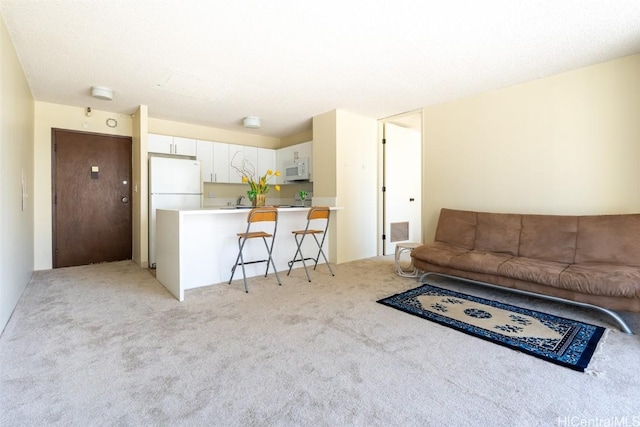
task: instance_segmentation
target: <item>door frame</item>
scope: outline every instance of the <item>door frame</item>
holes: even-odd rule
[[[130,174],[129,181],[129,198],[130,220],[131,233],[130,235],[131,255],[133,260],[133,251],[134,247],[133,240],[133,229],[134,223],[132,198],[133,194],[132,187],[132,182],[134,173],[133,164],[133,138],[129,136],[111,134],[96,132],[89,132],[71,129],[57,128],[52,127],[51,132],[51,221],[52,238],[51,242],[52,254],[51,264],[52,268],[56,268],[57,258],[56,260],[57,222],[56,195],[56,184],[57,180],[56,171],[56,142],[55,135],[57,131],[95,136],[101,136],[111,138],[127,139],[131,145],[131,149],[129,153]]]
[[[421,144],[421,157],[420,161],[421,169],[421,184],[424,177],[423,169],[425,152],[424,147],[424,129],[423,110],[419,109],[410,111],[378,120],[378,138],[379,156],[378,175],[379,179],[378,186],[379,195],[378,200],[378,222],[377,253],[379,256],[386,255],[394,255],[385,253],[385,240],[383,240],[385,229],[386,218],[385,213],[386,200],[385,187],[385,175],[387,172],[385,169],[385,123],[397,124],[414,128],[419,125]],[[420,206],[422,235],[424,235],[424,226],[422,216],[424,200],[423,194],[421,194],[421,201],[422,205]],[[413,121],[418,120],[418,125]]]

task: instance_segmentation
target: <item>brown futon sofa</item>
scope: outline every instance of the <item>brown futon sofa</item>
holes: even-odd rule
[[[625,332],[632,333],[631,329],[614,310],[640,312],[640,214],[581,216],[566,216],[492,213],[441,209],[434,242],[415,248],[412,252],[414,267],[426,273],[453,276],[482,284],[492,284],[582,306],[592,307],[611,315]]]

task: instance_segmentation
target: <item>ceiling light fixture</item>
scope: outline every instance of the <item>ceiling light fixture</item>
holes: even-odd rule
[[[113,91],[110,89],[105,87],[97,86],[92,86],[91,89],[91,95],[96,98],[98,99],[105,100],[112,100],[113,98]]]
[[[248,116],[243,119],[243,126],[246,128],[255,129],[259,129],[261,126],[261,122],[259,117],[252,116]]]

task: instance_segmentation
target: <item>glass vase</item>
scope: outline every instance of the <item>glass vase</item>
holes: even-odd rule
[[[265,205],[266,199],[266,195],[262,194],[257,194],[252,201],[253,207],[264,207]]]

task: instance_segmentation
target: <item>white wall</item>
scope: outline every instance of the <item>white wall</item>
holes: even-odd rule
[[[29,281],[33,271],[34,236],[33,217],[33,148],[34,104],[31,92],[2,18],[0,17],[0,111],[0,334],[10,317],[17,302]]]
[[[424,173],[423,208],[424,242],[432,241],[439,210],[443,207],[484,211],[553,214],[596,214],[640,212],[640,54],[444,104],[423,109],[423,169]]]

